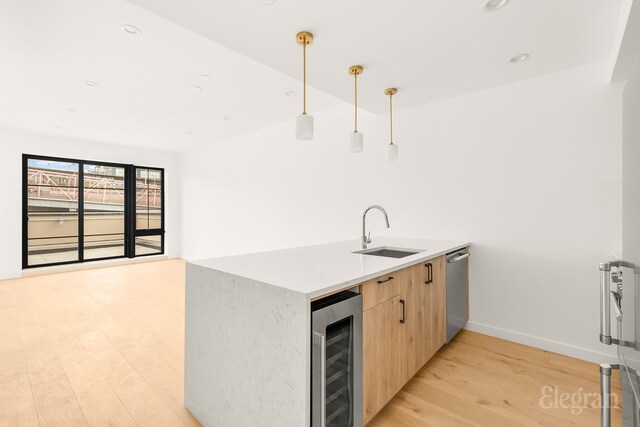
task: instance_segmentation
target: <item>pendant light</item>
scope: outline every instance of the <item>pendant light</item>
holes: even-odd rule
[[[297,43],[302,45],[303,49],[303,113],[296,118],[296,139],[301,140],[313,140],[313,117],[306,114],[306,47],[313,42],[313,35],[309,32],[304,31],[297,33],[296,38]]]
[[[392,114],[393,110],[392,103],[392,98],[397,92],[397,88],[389,88],[384,91],[385,95],[389,95],[390,117],[390,142],[388,146],[387,144],[386,151],[386,161],[397,161],[398,157],[398,146],[394,144],[393,139],[393,121]]]
[[[357,79],[359,75],[363,73],[363,67],[359,65],[355,65],[349,68],[349,74],[354,76],[354,131],[350,137],[349,152],[354,153],[363,152],[363,134],[358,132],[357,128],[358,108],[358,104]]]

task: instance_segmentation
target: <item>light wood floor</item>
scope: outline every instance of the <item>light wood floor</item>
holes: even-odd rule
[[[444,426],[595,426],[600,426],[599,395],[599,369],[598,365],[530,347],[467,331],[461,331],[452,342],[442,348],[371,422],[367,427]],[[613,411],[612,422],[613,426],[621,426],[622,413],[619,406]],[[560,397],[564,392],[572,396],[581,396],[574,409],[571,405],[571,400],[563,402]],[[616,373],[611,392],[622,398]]]
[[[0,282],[0,425],[51,426],[179,426],[200,425],[183,407],[184,287],[184,262],[172,260],[25,278]]]
[[[171,260],[4,281],[0,281],[0,426],[167,426],[200,425],[183,407],[184,285],[184,262]],[[596,365],[470,332],[462,332],[455,341],[443,348],[369,425],[373,427],[400,426],[562,426],[567,425],[598,426],[598,409],[587,408],[575,416],[569,408],[544,409],[539,403],[542,386],[556,386],[560,392],[596,393],[600,384]],[[620,411],[616,411],[614,425],[620,425]]]

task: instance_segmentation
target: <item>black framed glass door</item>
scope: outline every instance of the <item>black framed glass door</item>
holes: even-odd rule
[[[83,180],[84,184],[83,195],[83,260],[91,260],[125,256],[125,167],[112,166],[101,164],[92,164],[84,163],[83,168]]]
[[[99,260],[160,254],[164,253],[164,169],[103,162],[57,158],[24,154],[23,159],[23,268],[74,263]]]
[[[76,262],[80,260],[79,204],[80,192],[80,166],[78,162],[62,161],[51,159],[30,158],[25,160],[24,185],[24,199],[23,210],[28,221],[28,226],[25,230],[23,256],[30,266],[36,266],[61,263]]]

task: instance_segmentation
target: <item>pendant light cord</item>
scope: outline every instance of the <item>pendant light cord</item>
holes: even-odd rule
[[[393,112],[392,105],[392,99],[393,95],[391,94],[389,95],[390,109],[390,145],[393,145],[393,121],[392,110]]]
[[[357,83],[357,78],[358,76],[357,71],[354,75],[354,86],[355,104],[355,108],[354,113],[355,119],[354,132],[357,133],[358,115],[358,104]]]
[[[307,45],[306,36],[303,40],[303,113],[301,114],[306,115],[306,110],[306,47]]]

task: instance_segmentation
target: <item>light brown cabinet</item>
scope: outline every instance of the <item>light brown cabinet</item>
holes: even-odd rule
[[[403,353],[404,353],[402,373],[404,383],[408,380],[427,362],[430,349],[429,336],[431,328],[429,316],[431,295],[431,288],[427,283],[429,275],[429,270],[425,262],[408,268],[404,276],[402,294],[406,307],[406,320],[402,332],[402,341],[404,345]]]
[[[401,293],[403,280],[400,276],[403,274],[404,270],[400,270],[365,282],[361,285],[361,293],[363,297],[363,312],[379,304],[384,302]]]
[[[429,353],[428,360],[445,344],[446,340],[446,262],[446,256],[442,256],[429,261],[432,265],[432,276],[430,285],[430,308],[429,312],[430,326]]]
[[[399,351],[402,346],[401,313],[400,295],[398,295],[363,312],[363,407],[365,424],[371,420],[401,388],[404,384],[401,375],[401,352]]]
[[[363,283],[361,287],[363,298],[363,374],[364,389],[363,406],[365,423],[371,420],[386,404],[444,344],[446,339],[446,256],[441,256]]]

